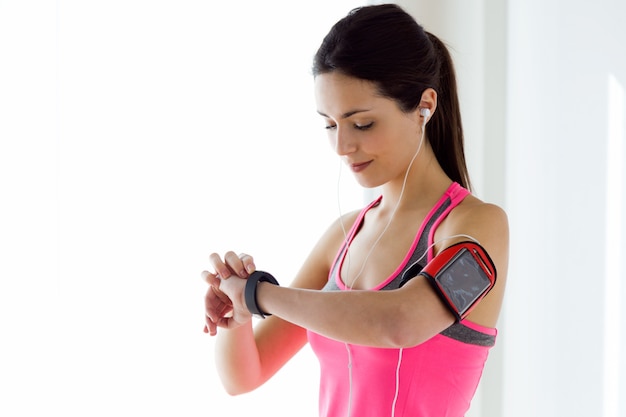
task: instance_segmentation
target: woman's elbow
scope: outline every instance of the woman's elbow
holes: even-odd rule
[[[238,384],[223,382],[223,386],[226,393],[230,396],[237,396],[248,393],[254,390],[257,387],[249,387],[242,384]]]
[[[435,311],[415,311],[415,309],[404,309],[400,308],[394,320],[383,325],[385,344],[392,348],[407,348],[414,347],[423,343],[430,339],[454,323],[455,319],[449,311],[442,309],[438,309]]]
[[[403,348],[409,348],[414,347],[428,340],[431,336],[429,335],[428,337],[424,335],[420,332],[416,332],[415,329],[402,328],[395,331],[390,332],[386,337],[386,347],[398,349]]]

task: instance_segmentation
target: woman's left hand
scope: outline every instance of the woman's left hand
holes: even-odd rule
[[[205,280],[215,282],[216,279],[219,284],[210,286],[205,297],[205,303],[208,329],[210,334],[216,334],[216,329],[211,326],[227,329],[232,329],[240,326],[250,321],[252,317],[246,306],[244,293],[246,280],[235,276],[232,276],[227,279],[213,278],[205,278],[213,274],[204,272]]]
[[[221,291],[219,289],[220,280],[210,273],[205,271],[202,275],[204,279],[209,285],[205,297],[205,323],[204,332],[208,333],[212,336],[216,335],[217,331],[217,327],[221,327],[220,324],[223,319],[231,315],[232,315],[233,308],[232,303],[228,296]]]

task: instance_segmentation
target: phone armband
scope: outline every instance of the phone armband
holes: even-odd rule
[[[429,264],[425,266],[419,274],[424,276],[429,280],[444,303],[454,315],[458,321],[463,320],[483,297],[492,289],[495,284],[497,275],[495,265],[483,247],[475,242],[465,241],[453,245],[441,251]]]

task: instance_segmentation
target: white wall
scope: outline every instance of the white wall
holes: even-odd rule
[[[624,131],[625,117],[626,55],[623,47],[626,35],[622,20],[626,13],[626,3],[613,1],[589,2],[444,0],[436,2],[410,0],[399,2],[423,24],[449,44],[456,65],[467,141],[468,163],[479,197],[503,205],[509,214],[511,226],[511,262],[505,307],[499,325],[499,340],[492,353],[470,414],[486,416],[622,416],[626,411],[626,361],[623,354],[626,334],[625,289],[626,230],[623,219],[626,192]]]
[[[624,353],[626,330],[625,302],[626,252],[623,213],[625,191],[624,166],[626,162],[624,128],[626,114],[623,99],[626,82],[626,58],[623,47],[626,37],[622,19],[626,14],[624,2],[604,1],[593,3],[578,1],[562,2],[522,1],[509,3],[509,38],[507,198],[512,227],[512,263],[504,326],[508,329],[505,341],[505,411],[509,416],[622,416],[626,411],[626,369]]]
[[[202,332],[204,285],[199,278],[211,251],[245,251],[287,284],[317,238],[337,214],[337,160],[327,143],[322,120],[315,112],[310,60],[330,25],[356,4],[346,0],[296,5],[289,1],[218,2],[195,0],[160,2],[133,0],[99,2],[59,1],[0,1],[0,355],[0,416],[212,415],[227,409],[234,415],[246,415],[251,410],[272,410],[272,415],[317,415],[317,366],[307,350],[274,381],[248,397],[228,398],[217,380],[212,356],[213,340]],[[358,188],[341,196],[344,210],[361,201]]]

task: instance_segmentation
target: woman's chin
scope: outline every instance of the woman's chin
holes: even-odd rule
[[[378,187],[382,185],[380,182],[373,181],[373,180],[361,177],[357,175],[356,174],[355,178],[358,184],[362,187],[368,189],[373,189]]]

